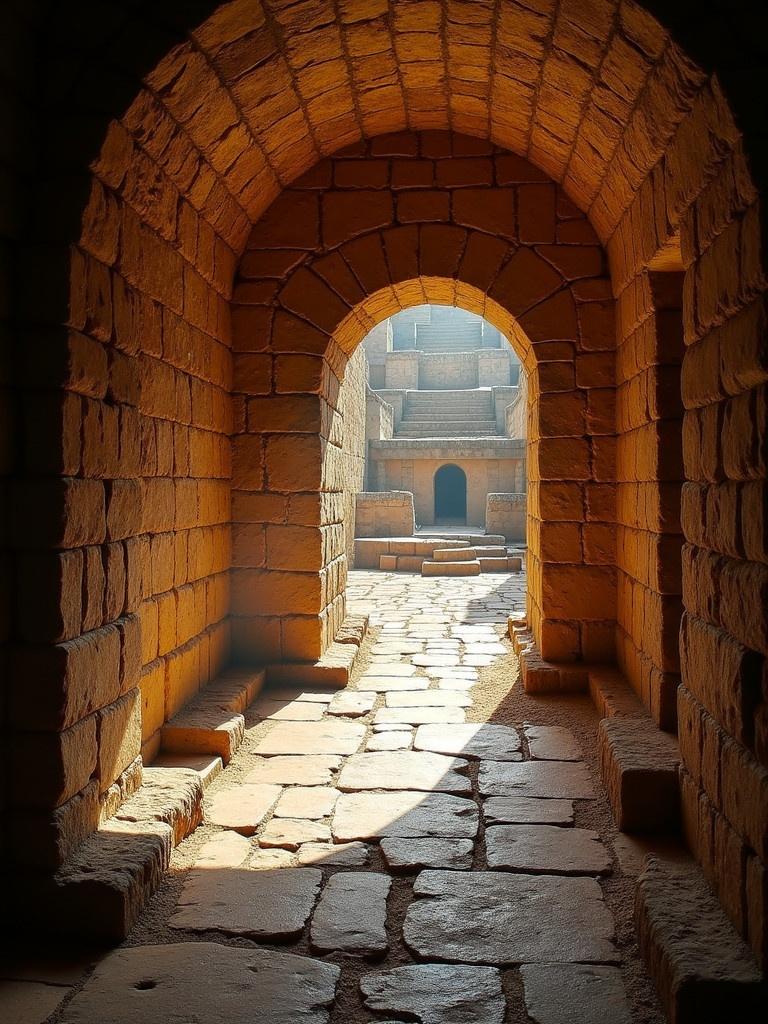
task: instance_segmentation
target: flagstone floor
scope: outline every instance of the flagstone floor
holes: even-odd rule
[[[349,687],[336,692],[269,690],[249,709],[246,742],[206,793],[206,822],[175,851],[172,870],[122,948],[104,959],[52,1019],[74,1024],[151,1024],[170,1020],[326,1024],[417,1020],[427,1024],[658,1024],[662,1019],[635,948],[631,916],[632,882],[642,850],[615,832],[596,769],[594,742],[596,717],[586,697],[534,699],[522,693],[506,629],[508,615],[523,612],[525,582],[523,574],[493,574],[462,580],[356,570],[349,575],[348,610],[369,613],[371,629]]]

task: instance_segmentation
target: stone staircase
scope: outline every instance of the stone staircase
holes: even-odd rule
[[[424,438],[433,437],[482,437],[499,436],[491,390],[487,389],[449,391],[407,391],[404,403],[402,419],[395,432],[396,437]]]
[[[481,323],[473,324],[462,323],[458,324],[442,323],[432,324],[420,324],[417,331],[416,346],[418,350],[428,353],[450,353],[474,351],[483,347]]]

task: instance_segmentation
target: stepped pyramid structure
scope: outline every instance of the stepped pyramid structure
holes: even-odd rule
[[[412,515],[420,532],[465,530],[475,541],[485,533],[496,534],[498,543],[524,540],[525,502],[525,381],[519,361],[505,338],[481,317],[457,308],[433,305],[411,308],[388,319],[374,329],[363,343],[368,369],[366,489],[357,502],[357,536],[395,536],[411,533],[406,528]]]

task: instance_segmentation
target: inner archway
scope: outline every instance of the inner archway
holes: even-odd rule
[[[466,473],[459,467],[453,464],[447,464],[439,468],[434,477],[434,512],[436,525],[465,525],[467,521],[467,480]]]

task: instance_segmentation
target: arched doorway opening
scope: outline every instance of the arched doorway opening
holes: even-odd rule
[[[465,525],[467,521],[467,480],[465,472],[458,466],[454,464],[446,464],[438,469],[434,477],[434,509],[435,523],[441,525]]]

